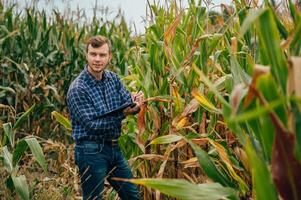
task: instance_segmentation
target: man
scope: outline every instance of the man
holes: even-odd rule
[[[71,84],[67,94],[67,102],[71,117],[72,125],[72,134],[75,141],[75,163],[77,164],[81,178],[81,185],[83,193],[83,199],[101,199],[104,186],[104,181],[106,178],[111,185],[118,193],[121,199],[139,199],[139,194],[136,185],[129,183],[112,180],[112,177],[129,178],[133,177],[129,167],[119,148],[117,140],[121,132],[121,123],[126,115],[138,113],[144,100],[144,96],[142,92],[132,94],[125,89],[118,76],[115,73],[105,70],[112,57],[110,41],[105,37],[97,35],[89,39],[86,45],[86,54],[87,66]]]

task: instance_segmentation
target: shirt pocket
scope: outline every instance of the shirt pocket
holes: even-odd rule
[[[107,94],[108,99],[107,97],[108,104],[107,104],[109,108],[109,110],[113,110],[117,108],[118,108],[123,105],[123,104],[120,92],[115,88],[110,87],[112,88],[110,90],[109,87],[107,91],[106,91],[108,95]]]
[[[91,97],[94,109],[96,115],[99,116],[106,112],[107,111],[106,108],[105,100],[103,98],[100,93],[102,91],[95,91],[95,92]]]

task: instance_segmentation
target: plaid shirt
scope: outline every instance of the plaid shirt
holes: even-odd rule
[[[124,86],[121,82],[117,74],[109,71],[104,71],[102,80],[96,80],[88,71],[86,66],[85,68],[80,74],[72,83],[69,88],[67,95],[67,104],[70,112],[72,125],[72,134],[74,139],[78,140],[83,137],[92,136],[102,137],[108,139],[118,138],[121,132],[121,122],[125,117],[123,112],[116,112],[113,114],[105,116],[101,118],[97,117],[107,112],[115,109],[126,103],[131,103],[132,101],[130,92],[126,90]]]

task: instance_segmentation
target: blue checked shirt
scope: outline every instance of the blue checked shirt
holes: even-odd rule
[[[122,111],[99,118],[102,114],[115,109],[127,103],[131,103],[132,101],[130,92],[127,90],[121,82],[117,74],[109,71],[104,71],[102,80],[96,80],[88,71],[86,66],[85,69],[80,74],[72,83],[69,88],[67,95],[67,103],[71,117],[72,129],[72,135],[75,140],[77,140],[85,136],[89,136],[91,135],[108,139],[118,138],[121,132],[121,122],[125,117]]]

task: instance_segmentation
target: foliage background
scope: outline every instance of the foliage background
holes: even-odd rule
[[[74,199],[80,196],[78,173],[73,160],[73,144],[68,123],[68,111],[65,104],[65,96],[71,82],[84,67],[84,41],[92,35],[101,34],[110,38],[113,44],[113,60],[109,69],[119,73],[130,91],[142,90],[147,98],[145,105],[137,117],[129,117],[124,121],[123,134],[120,139],[120,146],[131,164],[134,174],[141,179],[132,181],[145,187],[140,188],[145,199],[167,199],[171,196],[183,199],[218,199],[222,198],[263,199],[300,199],[297,189],[300,185],[301,136],[300,93],[301,84],[297,77],[300,67],[301,39],[300,3],[288,1],[282,8],[273,1],[266,1],[260,6],[257,1],[233,1],[233,6],[220,5],[222,12],[206,12],[206,7],[201,7],[201,1],[190,0],[188,9],[181,10],[175,1],[168,2],[167,8],[155,3],[150,4],[149,21],[145,34],[133,36],[121,14],[111,21],[94,17],[91,23],[78,23],[75,19],[54,11],[51,17],[33,7],[26,9],[21,13],[15,12],[15,6],[5,7],[0,2],[0,43],[1,85],[0,89],[1,121],[1,176],[3,173],[0,196],[6,199],[19,195],[23,198],[44,199]],[[35,151],[30,142],[35,137],[42,147],[43,152]],[[27,187],[18,187],[16,178],[24,176]],[[105,198],[112,199],[117,195],[107,186]],[[204,1],[208,11],[210,1]],[[18,161],[10,168],[17,156]],[[31,151],[24,147],[25,141]],[[171,178],[164,181],[160,178]]]

